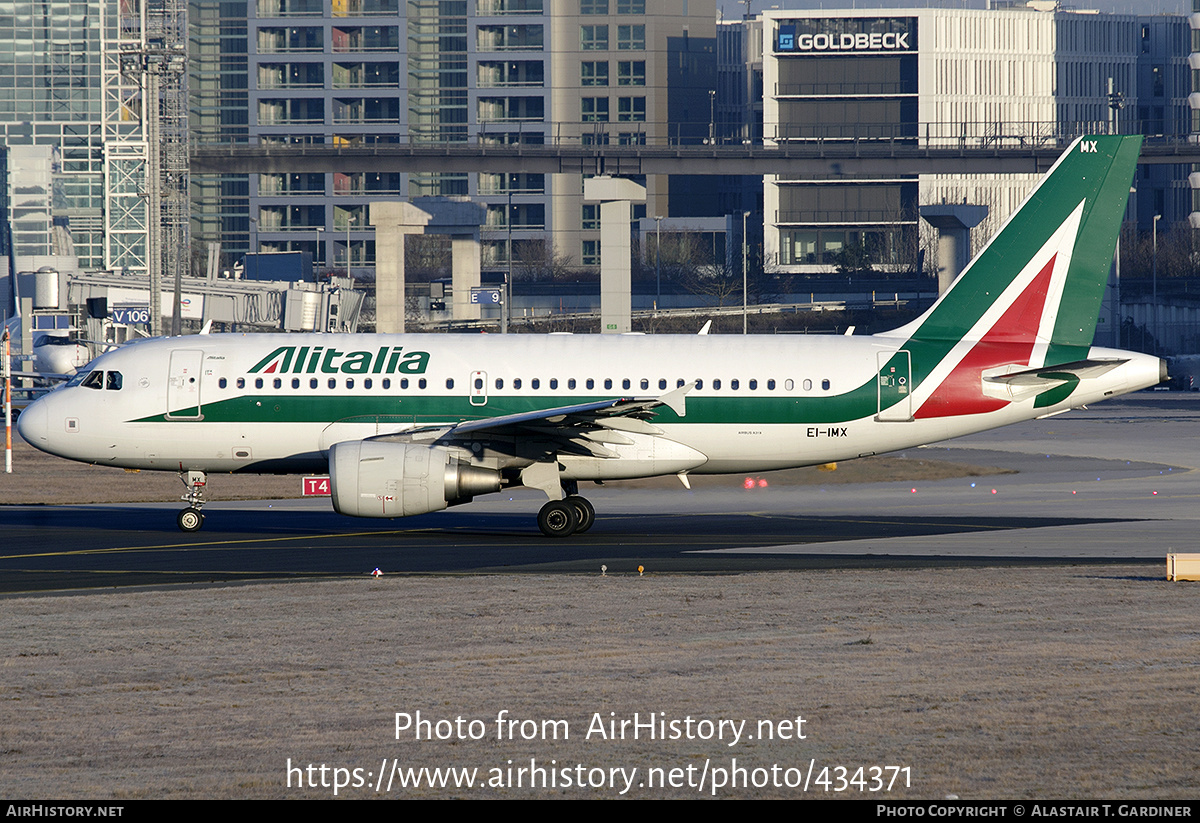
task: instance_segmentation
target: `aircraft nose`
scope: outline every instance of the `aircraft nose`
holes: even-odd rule
[[[46,405],[43,401],[39,400],[31,404],[21,412],[17,419],[16,424],[18,432],[23,439],[31,445],[44,450],[48,443],[48,416]]]

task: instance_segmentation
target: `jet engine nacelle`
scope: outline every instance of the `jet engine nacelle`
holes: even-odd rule
[[[470,465],[445,447],[364,440],[338,443],[331,447],[329,456],[332,502],[336,512],[349,516],[390,518],[408,516],[444,509],[450,504],[467,502],[475,495],[495,492],[500,489],[500,476],[497,471]]]

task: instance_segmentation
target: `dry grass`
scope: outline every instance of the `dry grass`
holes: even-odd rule
[[[1200,780],[1195,694],[1200,647],[1194,586],[1163,583],[1156,568],[1138,567],[779,573],[700,577],[537,577],[407,578],[0,600],[0,792],[9,797],[106,798],[329,797],[328,789],[288,787],[287,764],[320,764],[377,771],[385,758],[413,766],[467,766],[508,769],[536,758],[542,765],[631,768],[724,766],[783,767],[886,765],[911,766],[912,786],[891,798],[1195,798]],[[723,742],[583,739],[596,712],[739,720],[805,719],[804,740]],[[481,719],[488,727],[481,741],[418,742],[394,732],[394,712],[420,712],[426,719]],[[502,709],[517,719],[568,720],[570,740],[497,741],[494,720]],[[611,797],[612,789],[393,790],[392,796]],[[799,796],[799,790],[755,787],[721,790],[721,797]],[[695,789],[636,788],[633,797],[693,797]],[[342,794],[375,796],[363,787]]]

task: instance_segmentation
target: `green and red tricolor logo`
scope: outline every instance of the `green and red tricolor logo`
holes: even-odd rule
[[[406,351],[400,346],[383,346],[375,350],[342,351],[330,346],[280,346],[259,361],[248,372],[252,374],[360,374],[424,374],[428,366],[430,355],[427,351]]]

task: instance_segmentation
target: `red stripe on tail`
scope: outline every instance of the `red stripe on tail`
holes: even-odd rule
[[[982,391],[982,372],[986,369],[1015,363],[1028,366],[1045,305],[1057,255],[1055,255],[982,338],[967,354],[917,411],[914,416],[919,419],[985,413],[1005,407],[1010,401],[985,396]]]

